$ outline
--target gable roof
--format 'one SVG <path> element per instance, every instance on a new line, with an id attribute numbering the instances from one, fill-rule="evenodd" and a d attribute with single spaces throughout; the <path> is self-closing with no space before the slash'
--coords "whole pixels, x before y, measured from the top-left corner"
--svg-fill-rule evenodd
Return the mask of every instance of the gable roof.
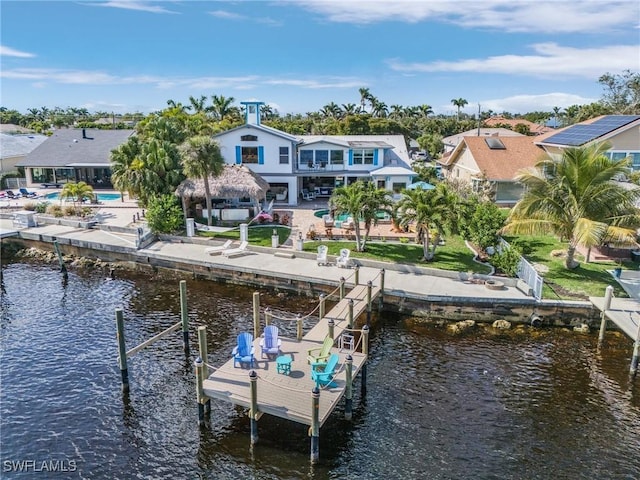
<path id="1" fill-rule="evenodd" d="M 83 138 L 83 129 L 60 129 L 35 149 L 27 155 L 25 159 L 19 162 L 16 166 L 35 167 L 46 167 L 95 166 L 110 166 L 110 152 L 125 142 L 136 131 L 132 130 L 114 130 L 84 129 L 87 138 Z"/>
<path id="2" fill-rule="evenodd" d="M 25 156 L 36 148 L 45 141 L 48 137 L 44 135 L 32 134 L 21 134 L 13 135 L 2 133 L 0 133 L 0 158 L 8 158 L 21 156 Z"/>
<path id="3" fill-rule="evenodd" d="M 536 138 L 536 143 L 540 145 L 549 145 L 571 147 L 581 146 L 591 142 L 604 140 L 635 126 L 640 124 L 640 115 L 602 115 L 577 124 L 572 125 L 564 128 Z"/>
<path id="4" fill-rule="evenodd" d="M 492 136 L 525 136 L 522 134 L 506 128 L 498 127 L 500 128 L 487 128 L 473 129 L 443 138 L 442 140 L 443 144 L 450 146 L 457 146 L 461 142 L 463 137 L 472 136 L 479 136 L 483 137 Z"/>
<path id="5" fill-rule="evenodd" d="M 298 143 L 300 142 L 300 138 L 277 129 L 267 126 L 260 124 L 243 124 L 239 126 L 213 135 L 213 138 L 220 137 L 239 130 L 257 130 L 276 136 L 283 138 L 291 142 Z"/>
<path id="6" fill-rule="evenodd" d="M 450 166 L 456 163 L 462 154 L 468 150 L 477 164 L 480 174 L 484 175 L 489 181 L 512 181 L 521 169 L 535 166 L 545 154 L 544 150 L 535 144 L 532 137 L 524 136 L 522 137 L 499 137 L 505 149 L 492 149 L 485 140 L 492 137 L 464 137 L 462 142 L 455 149 L 444 164 Z"/>

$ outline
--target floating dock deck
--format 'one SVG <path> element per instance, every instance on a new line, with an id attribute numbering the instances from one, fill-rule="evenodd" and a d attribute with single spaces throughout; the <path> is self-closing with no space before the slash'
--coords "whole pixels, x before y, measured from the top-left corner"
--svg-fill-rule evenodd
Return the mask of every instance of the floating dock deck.
<path id="1" fill-rule="evenodd" d="M 593 305 L 606 315 L 606 318 L 611 321 L 623 332 L 633 340 L 637 337 L 640 319 L 640 301 L 629 298 L 612 298 L 609 308 L 605 309 L 605 297 L 590 297 L 589 300 Z"/>
<path id="2" fill-rule="evenodd" d="M 291 371 L 289 375 L 278 373 L 275 358 L 261 358 L 259 344 L 260 338 L 254 340 L 256 362 L 252 368 L 235 367 L 232 358 L 203 380 L 203 392 L 206 397 L 227 401 L 251 409 L 250 371 L 257 373 L 257 409 L 260 414 L 269 414 L 307 425 L 312 425 L 312 391 L 316 384 L 311 378 L 311 368 L 307 361 L 308 350 L 320 348 L 329 331 L 328 322 L 334 320 L 333 338 L 339 342 L 330 352 L 339 354 L 339 361 L 333 382 L 334 386 L 322 387 L 320 393 L 318 419 L 320 426 L 323 425 L 344 395 L 347 387 L 345 364 L 348 354 L 352 359 L 352 379 L 361 371 L 367 360 L 367 354 L 363 353 L 362 342 L 367 337 L 357 330 L 349 330 L 349 320 L 355 321 L 381 293 L 381 286 L 357 285 L 343 298 L 300 340 L 282 337 L 281 354 L 292 356 Z M 354 338 L 353 348 L 340 348 L 340 339 L 345 330 L 353 334 Z"/>

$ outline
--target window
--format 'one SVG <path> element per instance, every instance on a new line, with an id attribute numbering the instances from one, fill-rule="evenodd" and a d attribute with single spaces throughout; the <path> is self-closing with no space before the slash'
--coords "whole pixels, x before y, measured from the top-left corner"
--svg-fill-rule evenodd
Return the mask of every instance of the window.
<path id="1" fill-rule="evenodd" d="M 253 163 L 258 164 L 258 147 L 242 147 L 241 154 L 242 163 Z"/>
<path id="2" fill-rule="evenodd" d="M 377 183 L 377 188 L 380 189 L 384 189 L 386 188 L 386 184 L 385 180 L 378 180 Z"/>
<path id="3" fill-rule="evenodd" d="M 258 139 L 259 138 L 255 135 L 244 135 L 242 136 L 241 137 L 241 141 L 257 141 Z"/>
<path id="4" fill-rule="evenodd" d="M 633 170 L 640 170 L 640 152 L 633 152 L 628 155 L 631 157 L 632 161 L 632 166 Z"/>
<path id="5" fill-rule="evenodd" d="M 392 189 L 394 193 L 399 193 L 406 188 L 406 183 L 394 183 L 396 182 L 392 183 Z"/>
<path id="6" fill-rule="evenodd" d="M 353 150 L 353 165 L 373 165 L 374 153 L 373 149 L 359 149 L 357 150 Z"/>
<path id="7" fill-rule="evenodd" d="M 279 147 L 279 163 L 282 164 L 288 164 L 289 162 L 289 147 Z"/>
<path id="8" fill-rule="evenodd" d="M 301 150 L 300 153 L 300 165 L 307 166 L 312 166 L 313 164 L 313 150 Z"/>
<path id="9" fill-rule="evenodd" d="M 315 163 L 322 167 L 327 165 L 329 156 L 329 151 L 327 150 L 316 150 L 315 153 Z"/>
<path id="10" fill-rule="evenodd" d="M 344 164 L 344 151 L 342 150 L 331 150 L 330 153 L 330 163 L 333 165 L 340 165 Z"/>

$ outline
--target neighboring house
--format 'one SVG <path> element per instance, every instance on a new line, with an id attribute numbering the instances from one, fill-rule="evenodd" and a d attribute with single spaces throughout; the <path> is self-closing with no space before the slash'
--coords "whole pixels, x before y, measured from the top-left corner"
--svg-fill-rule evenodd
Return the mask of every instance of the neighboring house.
<path id="1" fill-rule="evenodd" d="M 241 102 L 245 107 L 245 124 L 214 136 L 220 147 L 227 164 L 246 165 L 270 184 L 269 198 L 273 197 L 278 202 L 296 206 L 303 197 L 309 199 L 309 193 L 328 198 L 336 187 L 349 184 L 361 179 L 373 180 L 378 187 L 397 192 L 409 185 L 416 173 L 411 170 L 404 135 L 294 135 L 260 124 L 260 113 L 262 102 Z"/>
<path id="2" fill-rule="evenodd" d="M 458 144 L 462 141 L 463 137 L 474 136 L 482 137 L 493 136 L 498 136 L 502 137 L 507 136 L 524 136 L 524 135 L 506 128 L 477 128 L 443 138 L 442 140 L 444 147 L 443 152 L 446 154 L 452 152 Z"/>
<path id="3" fill-rule="evenodd" d="M 110 155 L 112 150 L 125 143 L 135 130 L 66 129 L 61 129 L 56 131 L 16 165 L 24 167 L 28 186 L 36 187 L 40 184 L 53 183 L 63 183 L 71 181 L 83 181 L 95 187 L 111 187 Z"/>
<path id="4" fill-rule="evenodd" d="M 640 115 L 603 115 L 535 138 L 534 142 L 543 149 L 553 158 L 560 158 L 565 148 L 586 146 L 594 143 L 607 141 L 612 145 L 606 154 L 611 158 L 615 159 L 632 158 L 632 170 L 640 170 Z"/>
<path id="5" fill-rule="evenodd" d="M 33 130 L 14 124 L 0 124 L 0 132 L 3 133 L 11 134 L 24 133 L 33 133 Z"/>
<path id="6" fill-rule="evenodd" d="M 44 135 L 34 134 L 10 134 L 0 133 L 0 174 L 11 172 L 15 172 L 17 164 L 24 160 L 27 155 L 45 141 L 48 137 Z"/>
<path id="7" fill-rule="evenodd" d="M 444 176 L 449 179 L 469 183 L 476 192 L 485 191 L 488 184 L 491 189 L 491 193 L 496 204 L 504 206 L 514 205 L 521 197 L 524 187 L 514 179 L 521 169 L 535 166 L 545 154 L 543 149 L 535 145 L 532 137 L 525 136 L 485 137 L 463 137 L 461 142 L 450 155 L 437 161 L 442 165 Z"/>
<path id="8" fill-rule="evenodd" d="M 515 131 L 517 125 L 520 124 L 527 127 L 532 135 L 541 135 L 553 131 L 553 129 L 544 125 L 537 124 L 525 119 L 518 118 L 510 119 L 500 116 L 493 116 L 483 121 L 483 124 L 488 127 L 508 126 Z"/>

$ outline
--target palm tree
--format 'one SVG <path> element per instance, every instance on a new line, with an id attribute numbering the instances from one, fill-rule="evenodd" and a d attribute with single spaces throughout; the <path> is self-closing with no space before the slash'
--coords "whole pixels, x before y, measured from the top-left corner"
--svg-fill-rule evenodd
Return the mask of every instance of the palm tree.
<path id="1" fill-rule="evenodd" d="M 634 203 L 640 196 L 640 189 L 627 190 L 612 179 L 629 171 L 630 159 L 612 160 L 603 154 L 611 147 L 606 141 L 583 147 L 565 149 L 560 160 L 546 158 L 540 161 L 534 169 L 522 172 L 516 179 L 526 187 L 524 195 L 511 212 L 503 232 L 522 234 L 555 234 L 568 243 L 565 266 L 569 269 L 579 266 L 574 257 L 577 246 L 589 248 L 608 242 L 635 244 L 636 227 L 640 224 L 640 218 Z"/>
<path id="2" fill-rule="evenodd" d="M 211 97 L 212 101 L 212 105 L 209 109 L 214 115 L 214 117 L 221 121 L 225 119 L 225 117 L 231 115 L 234 109 L 232 105 L 235 100 L 235 97 L 226 97 L 222 96 L 212 95 Z"/>
<path id="3" fill-rule="evenodd" d="M 369 90 L 369 88 L 361 87 L 363 88 L 359 88 L 360 100 L 361 107 L 360 109 L 360 113 L 366 113 L 366 102 L 370 100 L 372 96 Z"/>
<path id="4" fill-rule="evenodd" d="M 396 205 L 396 213 L 400 226 L 407 227 L 414 223 L 416 230 L 416 242 L 423 244 L 423 259 L 428 262 L 434 259 L 437 246 L 442 235 L 453 215 L 447 190 L 444 184 L 439 184 L 435 190 L 405 190 L 402 197 Z"/>
<path id="5" fill-rule="evenodd" d="M 200 98 L 196 98 L 192 96 L 189 96 L 190 106 L 186 108 L 192 109 L 195 113 L 197 113 L 205 111 L 205 105 L 207 98 L 205 95 L 201 95 Z"/>
<path id="6" fill-rule="evenodd" d="M 457 119 L 459 122 L 460 110 L 461 108 L 465 108 L 463 107 L 468 104 L 468 100 L 461 98 L 457 98 L 459 99 L 452 99 L 451 102 L 453 105 L 457 107 Z"/>
<path id="7" fill-rule="evenodd" d="M 196 136 L 188 139 L 180 148 L 180 152 L 184 173 L 189 177 L 203 179 L 205 190 L 206 206 L 208 213 L 207 220 L 209 227 L 212 223 L 212 214 L 211 197 L 209 179 L 212 176 L 218 176 L 222 171 L 225 163 L 218 144 L 208 136 Z"/>
<path id="8" fill-rule="evenodd" d="M 110 155 L 112 175 L 111 179 L 115 188 L 121 192 L 127 192 L 131 198 L 138 196 L 141 188 L 140 182 L 141 178 L 137 173 L 140 166 L 139 156 L 141 152 L 140 138 L 136 135 L 129 137 L 128 141 L 111 151 L 111 157 Z"/>
<path id="9" fill-rule="evenodd" d="M 361 251 L 366 250 L 366 243 L 368 239 L 371 227 L 377 225 L 379 220 L 378 212 L 385 211 L 391 213 L 392 201 L 388 190 L 378 188 L 371 182 L 357 182 L 363 184 L 362 186 L 364 197 L 364 201 L 361 210 L 361 217 L 365 225 L 365 233 L 362 239 Z"/>
<path id="10" fill-rule="evenodd" d="M 355 225 L 356 251 L 361 251 L 360 234 L 360 219 L 363 207 L 365 204 L 365 193 L 362 181 L 358 181 L 348 186 L 337 187 L 333 192 L 329 202 L 330 207 L 337 214 L 346 214 L 353 217 Z"/>
<path id="11" fill-rule="evenodd" d="M 60 200 L 69 199 L 73 200 L 74 208 L 77 208 L 77 203 L 82 202 L 86 199 L 92 200 L 95 199 L 95 194 L 92 187 L 84 182 L 82 181 L 76 183 L 74 182 L 70 182 L 65 184 L 60 194 Z"/>
<path id="12" fill-rule="evenodd" d="M 418 110 L 423 118 L 427 118 L 428 116 L 429 115 L 434 113 L 431 106 L 427 104 L 422 104 L 417 107 Z"/>

